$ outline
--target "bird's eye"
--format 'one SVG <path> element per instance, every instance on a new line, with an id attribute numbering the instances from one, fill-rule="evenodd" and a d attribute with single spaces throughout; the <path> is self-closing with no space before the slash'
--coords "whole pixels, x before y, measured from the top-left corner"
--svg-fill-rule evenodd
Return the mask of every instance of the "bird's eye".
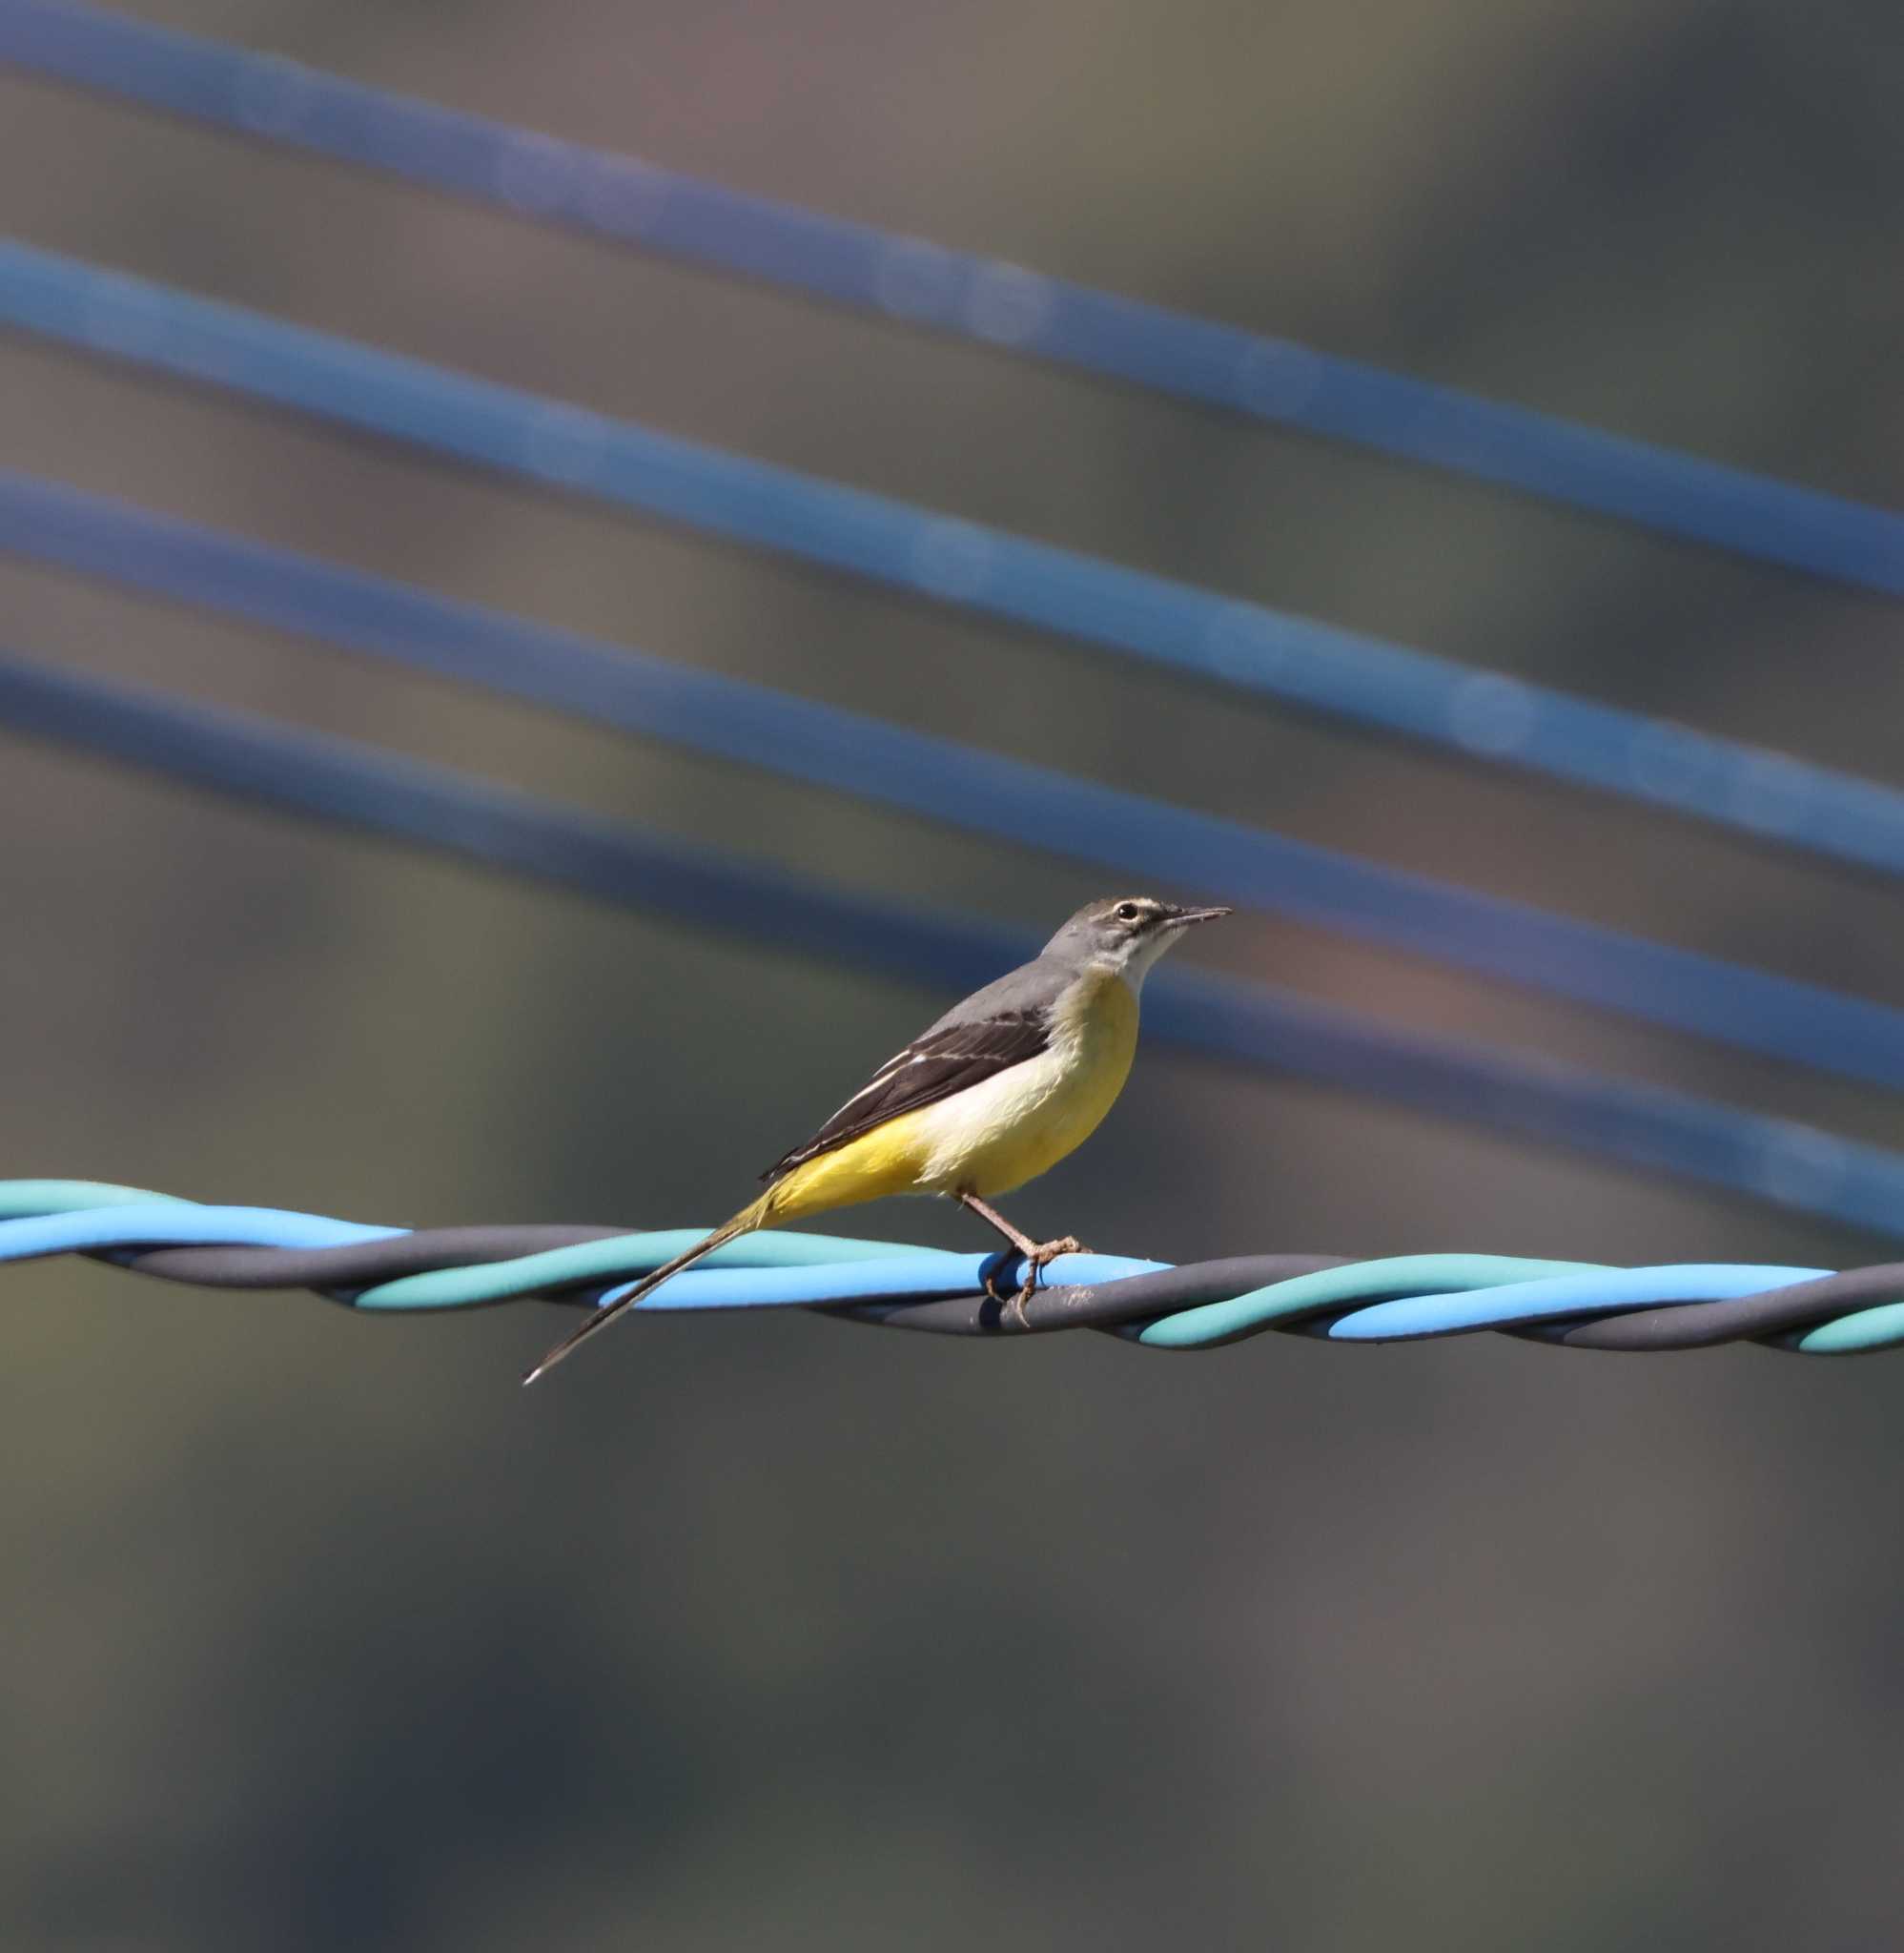
<path id="1" fill-rule="evenodd" d="M 1135 922 L 1139 919 L 1142 912 L 1137 904 L 1127 901 L 1118 905 L 1116 911 L 1116 918 L 1127 923 Z"/>

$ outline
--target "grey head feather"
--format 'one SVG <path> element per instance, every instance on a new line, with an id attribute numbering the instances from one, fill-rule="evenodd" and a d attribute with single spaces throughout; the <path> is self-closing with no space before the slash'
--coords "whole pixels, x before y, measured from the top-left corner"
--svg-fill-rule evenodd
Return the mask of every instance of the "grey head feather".
<path id="1" fill-rule="evenodd" d="M 1054 933 L 1037 957 L 969 996 L 934 1022 L 928 1034 L 1013 1012 L 1047 1011 L 1078 976 L 1095 968 L 1123 974 L 1136 989 L 1152 963 L 1196 923 L 1219 918 L 1233 913 L 1225 907 L 1186 907 L 1146 895 L 1102 897 L 1079 909 Z"/>
<path id="2" fill-rule="evenodd" d="M 1193 925 L 1231 915 L 1226 907 L 1188 907 L 1147 895 L 1111 896 L 1086 905 L 1067 920 L 1047 944 L 1038 960 L 1062 962 L 1075 975 L 1089 969 L 1106 969 L 1123 975 L 1135 990 L 1140 987 L 1147 969 Z"/>

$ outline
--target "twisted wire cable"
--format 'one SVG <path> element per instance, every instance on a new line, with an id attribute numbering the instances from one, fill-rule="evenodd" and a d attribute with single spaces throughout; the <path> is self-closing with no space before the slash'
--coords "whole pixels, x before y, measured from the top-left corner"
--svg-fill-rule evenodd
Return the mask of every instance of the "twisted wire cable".
<path id="1" fill-rule="evenodd" d="M 1099 290 L 715 185 L 616 153 L 597 150 L 350 81 L 298 63 L 133 20 L 72 0 L 0 0 L 0 57 L 22 71 L 441 191 L 653 254 L 1389 455 L 1689 540 L 1894 595 L 1904 595 L 1904 518 L 1894 513 Z"/>
<path id="2" fill-rule="evenodd" d="M 945 1334 L 987 1337 L 1095 1327 L 1157 1350 L 1216 1347 L 1274 1329 L 1352 1344 L 1423 1340 L 1491 1329 L 1581 1348 L 1674 1350 L 1749 1340 L 1805 1354 L 1862 1353 L 1904 1344 L 1904 1263 L 1845 1271 L 1752 1264 L 1613 1265 L 1472 1254 L 1429 1254 L 1359 1261 L 1331 1255 L 1259 1255 L 1177 1265 L 1090 1252 L 1058 1257 L 1022 1305 L 1001 1304 L 990 1289 L 1015 1285 L 1019 1260 L 1013 1250 L 984 1256 L 815 1234 L 773 1231 L 735 1241 L 636 1305 L 648 1313 L 797 1307 L 863 1323 Z M 86 1182 L 0 1181 L 0 1264 L 72 1252 L 161 1279 L 239 1290 L 304 1288 L 366 1313 L 452 1310 L 532 1298 L 601 1307 L 700 1237 L 701 1230 L 633 1232 L 596 1227 L 502 1226 L 410 1231 L 271 1208 L 208 1205 L 133 1188 Z"/>
<path id="3" fill-rule="evenodd" d="M 1904 874 L 1904 793 L 1791 757 L 1586 701 L 1395 644 L 947 516 L 224 304 L 9 240 L 0 240 L 0 322 L 57 343 L 329 421 L 567 494 L 577 494 L 983 616 L 1054 633 L 1180 675 L 1339 716 L 1451 750 L 1471 764 L 1501 764 L 1689 815 L 1757 843 L 1771 842 L 1889 874 Z"/>
<path id="4" fill-rule="evenodd" d="M 409 843 L 727 935 L 771 953 L 848 962 L 855 970 L 945 988 L 972 988 L 1036 953 L 1037 939 L 969 915 L 879 899 L 803 873 L 567 807 L 362 743 L 23 659 L 0 647 L 0 720 L 21 732 L 154 774 L 343 828 Z M 1504 1050 L 1478 1039 L 1417 1032 L 1269 983 L 1176 968 L 1148 983 L 1144 1011 L 1151 1039 L 1256 1072 L 1304 1079 L 1649 1170 L 1667 1170 L 1731 1192 L 1889 1235 L 1904 1234 L 1904 1156 L 1805 1124 Z"/>
<path id="5" fill-rule="evenodd" d="M 1200 895 L 1283 915 L 1668 1026 L 1892 1089 L 1904 1087 L 1904 1012 L 1816 985 L 1591 925 L 853 712 L 600 642 L 0 468 L 0 548 L 504 693 L 597 723 L 891 807 L 1024 848 L 1068 855 L 1137 879 L 1191 884 Z"/>

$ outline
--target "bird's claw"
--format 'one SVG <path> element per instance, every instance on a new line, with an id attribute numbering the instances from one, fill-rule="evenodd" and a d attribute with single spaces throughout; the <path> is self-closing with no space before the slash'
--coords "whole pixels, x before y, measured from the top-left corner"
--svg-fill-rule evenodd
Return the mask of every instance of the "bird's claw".
<path id="1" fill-rule="evenodd" d="M 1038 1244 L 1019 1254 L 1024 1267 L 1021 1284 L 1013 1293 L 1007 1295 L 994 1286 L 992 1270 L 988 1269 L 982 1283 L 988 1297 L 1000 1305 L 1007 1322 L 1020 1330 L 1030 1330 L 1027 1304 L 1037 1288 L 1039 1271 L 1052 1261 L 1064 1254 L 1088 1252 L 1075 1237 L 1067 1236 Z"/>

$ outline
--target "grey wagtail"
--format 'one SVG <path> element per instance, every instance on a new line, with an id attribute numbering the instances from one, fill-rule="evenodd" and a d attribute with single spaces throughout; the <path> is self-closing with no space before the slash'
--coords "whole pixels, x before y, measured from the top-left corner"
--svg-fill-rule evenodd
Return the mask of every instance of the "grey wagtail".
<path id="1" fill-rule="evenodd" d="M 784 1155 L 763 1177 L 768 1190 L 691 1248 L 647 1275 L 609 1306 L 597 1309 L 526 1374 L 530 1383 L 662 1284 L 741 1234 L 890 1195 L 916 1193 L 952 1197 L 998 1230 L 1024 1257 L 1020 1307 L 1045 1263 L 1081 1246 L 1074 1237 L 1034 1244 L 987 1203 L 1048 1170 L 1094 1131 L 1122 1090 L 1135 1055 L 1142 983 L 1150 966 L 1192 926 L 1231 915 L 1227 907 L 1184 908 L 1148 896 L 1095 901 L 1072 915 L 1033 960 L 964 998 L 887 1062 L 806 1143 Z"/>

